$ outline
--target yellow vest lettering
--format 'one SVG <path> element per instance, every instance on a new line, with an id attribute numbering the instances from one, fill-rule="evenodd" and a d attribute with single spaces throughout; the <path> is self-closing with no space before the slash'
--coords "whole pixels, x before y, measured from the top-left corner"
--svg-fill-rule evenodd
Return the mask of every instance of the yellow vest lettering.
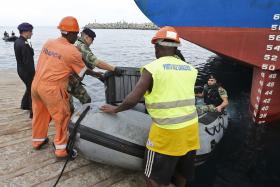
<path id="1" fill-rule="evenodd" d="M 169 155 L 180 156 L 185 154 L 191 150 L 198 149 L 199 147 L 198 118 L 195 106 L 194 86 L 197 75 L 197 71 L 193 66 L 171 56 L 166 57 L 162 57 L 143 67 L 152 75 L 153 81 L 153 87 L 151 93 L 148 92 L 144 95 L 146 107 L 153 121 L 150 131 L 147 148 L 153 151 Z"/>

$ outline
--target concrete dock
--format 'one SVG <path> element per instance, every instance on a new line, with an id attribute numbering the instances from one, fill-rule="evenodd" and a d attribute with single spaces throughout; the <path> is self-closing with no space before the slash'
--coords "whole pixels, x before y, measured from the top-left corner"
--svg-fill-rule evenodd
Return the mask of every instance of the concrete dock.
<path id="1" fill-rule="evenodd" d="M 26 187 L 37 186 L 53 186 L 65 162 L 57 161 L 54 155 L 51 143 L 49 143 L 48 147 L 39 151 L 33 150 L 31 144 L 31 120 L 27 111 L 19 109 L 22 96 L 24 92 L 24 84 L 19 78 L 15 70 L 2 71 L 0 73 L 0 156 L 0 187 L 11 186 L 22 186 Z M 120 187 L 141 187 L 145 186 L 144 176 L 139 172 L 130 171 L 115 167 L 104 165 L 86 160 L 82 156 L 78 156 L 78 158 L 73 161 L 69 162 L 64 173 L 57 186 L 90 186 L 103 187 L 107 186 Z M 54 133 L 54 127 L 52 122 L 49 131 L 50 140 L 52 140 Z"/>

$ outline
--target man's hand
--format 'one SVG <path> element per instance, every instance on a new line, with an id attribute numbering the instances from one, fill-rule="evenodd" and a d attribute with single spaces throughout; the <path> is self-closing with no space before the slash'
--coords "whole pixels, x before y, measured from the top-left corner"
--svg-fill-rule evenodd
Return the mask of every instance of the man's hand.
<path id="1" fill-rule="evenodd" d="M 125 70 L 124 70 L 119 67 L 115 67 L 114 70 L 115 75 L 120 76 L 124 73 Z"/>
<path id="2" fill-rule="evenodd" d="M 107 113 L 116 113 L 115 108 L 116 110 L 117 106 L 109 105 L 110 104 L 106 104 L 104 105 L 99 108 L 99 109 L 104 112 Z"/>
<path id="3" fill-rule="evenodd" d="M 216 109 L 218 112 L 222 112 L 222 106 L 217 106 Z"/>

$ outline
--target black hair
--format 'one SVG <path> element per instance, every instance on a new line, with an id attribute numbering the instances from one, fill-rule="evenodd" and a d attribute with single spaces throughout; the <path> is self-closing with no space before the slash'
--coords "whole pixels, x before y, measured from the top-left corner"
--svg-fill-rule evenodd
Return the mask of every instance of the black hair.
<path id="1" fill-rule="evenodd" d="M 216 74 L 209 74 L 207 78 L 207 82 L 209 79 L 215 79 L 216 80 L 216 84 L 218 87 L 222 85 L 220 81 L 219 83 L 219 79 L 218 79 Z"/>
<path id="2" fill-rule="evenodd" d="M 218 82 L 217 76 L 214 74 L 209 74 L 207 78 L 207 80 L 212 79 L 214 79 Z"/>

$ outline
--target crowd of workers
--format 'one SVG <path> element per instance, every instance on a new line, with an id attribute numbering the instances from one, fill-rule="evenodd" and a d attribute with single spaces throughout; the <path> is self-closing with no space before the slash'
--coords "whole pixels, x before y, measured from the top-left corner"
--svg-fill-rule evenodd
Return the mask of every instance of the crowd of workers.
<path id="1" fill-rule="evenodd" d="M 183 186 L 194 177 L 194 161 L 196 150 L 200 148 L 199 138 L 198 113 L 212 111 L 221 113 L 228 104 L 227 93 L 217 82 L 217 78 L 213 75 L 209 76 L 208 82 L 204 87 L 203 92 L 195 95 L 194 88 L 198 72 L 193 66 L 185 62 L 183 56 L 176 50 L 181 44 L 178 33 L 173 27 L 166 26 L 161 28 L 152 39 L 151 43 L 154 45 L 156 59 L 141 69 L 141 77 L 133 90 L 119 106 L 103 105 L 100 110 L 107 113 L 117 113 L 132 108 L 144 97 L 147 110 L 152 119 L 152 122 L 146 146 L 145 157 L 144 175 L 146 176 L 147 186 L 153 186 L 168 185 L 173 177 L 176 186 Z M 14 45 L 18 75 L 27 87 L 21 103 L 21 108 L 29 111 L 32 118 L 32 145 L 34 149 L 39 150 L 49 142 L 48 135 L 49 122 L 53 119 L 55 126 L 55 135 L 54 139 L 55 157 L 64 158 L 68 155 L 66 148 L 68 137 L 67 132 L 71 114 L 74 110 L 72 102 L 72 96 L 76 97 L 82 104 L 91 102 L 91 98 L 81 82 L 85 74 L 104 80 L 102 73 L 93 71 L 95 67 L 110 71 L 114 71 L 117 76 L 122 74 L 121 68 L 115 67 L 97 58 L 89 48 L 96 36 L 92 29 L 85 28 L 78 37 L 80 29 L 77 20 L 73 17 L 68 16 L 61 20 L 58 27 L 61 33 L 61 37 L 54 39 L 50 39 L 43 45 L 35 72 L 34 59 L 34 50 L 28 40 L 32 37 L 33 26 L 28 23 L 23 23 L 18 26 L 20 34 Z M 195 96 L 204 97 L 205 105 L 200 107 L 195 107 Z"/>

